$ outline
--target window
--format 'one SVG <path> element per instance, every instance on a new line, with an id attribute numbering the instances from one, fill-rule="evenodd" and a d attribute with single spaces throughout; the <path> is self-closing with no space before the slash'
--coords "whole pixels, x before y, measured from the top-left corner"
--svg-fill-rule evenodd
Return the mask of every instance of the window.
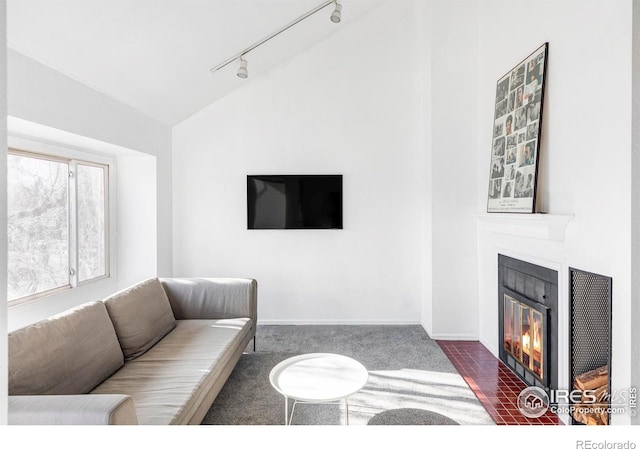
<path id="1" fill-rule="evenodd" d="M 84 283 L 109 276 L 108 195 L 109 166 L 105 164 L 10 149 L 7 159 L 8 231 L 8 301 L 24 301 L 65 289 L 73 288 Z"/>

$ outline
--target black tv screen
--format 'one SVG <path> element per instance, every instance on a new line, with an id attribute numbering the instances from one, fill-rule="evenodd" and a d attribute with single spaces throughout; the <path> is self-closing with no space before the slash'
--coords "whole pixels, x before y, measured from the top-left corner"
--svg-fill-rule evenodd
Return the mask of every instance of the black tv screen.
<path id="1" fill-rule="evenodd" d="M 342 229 L 342 175 L 248 175 L 247 180 L 247 203 L 248 229 Z"/>

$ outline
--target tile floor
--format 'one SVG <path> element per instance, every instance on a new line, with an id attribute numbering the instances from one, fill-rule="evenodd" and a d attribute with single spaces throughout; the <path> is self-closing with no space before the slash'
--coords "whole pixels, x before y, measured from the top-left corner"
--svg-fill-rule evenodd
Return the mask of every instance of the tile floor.
<path id="1" fill-rule="evenodd" d="M 527 418 L 518 411 L 517 404 L 517 396 L 527 385 L 478 341 L 438 341 L 439 345 L 476 395 L 497 425 L 560 425 L 564 424 L 556 414 L 550 411 L 538 418 Z"/>

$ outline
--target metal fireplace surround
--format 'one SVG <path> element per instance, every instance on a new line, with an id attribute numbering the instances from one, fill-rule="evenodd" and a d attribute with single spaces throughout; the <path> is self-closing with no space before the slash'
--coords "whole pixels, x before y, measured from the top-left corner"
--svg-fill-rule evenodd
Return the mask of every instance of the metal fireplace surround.
<path id="1" fill-rule="evenodd" d="M 499 358 L 528 385 L 540 387 L 546 390 L 557 389 L 558 381 L 558 275 L 557 271 L 499 254 L 498 261 L 499 343 Z M 518 312 L 518 316 L 515 320 L 515 328 L 511 326 L 512 334 L 511 345 L 508 338 L 505 346 L 505 304 L 507 304 L 507 323 L 513 323 L 512 318 L 515 308 Z M 528 352 L 523 350 L 523 337 L 514 348 L 514 337 L 516 330 L 521 338 L 526 324 L 527 331 Z M 535 336 L 539 347 L 536 348 L 537 356 L 534 361 L 534 332 L 540 334 Z"/>

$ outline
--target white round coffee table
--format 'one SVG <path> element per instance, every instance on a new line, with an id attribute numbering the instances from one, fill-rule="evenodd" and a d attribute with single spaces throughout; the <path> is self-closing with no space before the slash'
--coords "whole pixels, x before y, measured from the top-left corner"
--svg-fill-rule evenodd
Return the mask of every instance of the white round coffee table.
<path id="1" fill-rule="evenodd" d="M 326 353 L 312 353 L 292 357 L 281 362 L 271 370 L 269 378 L 272 386 L 285 397 L 285 425 L 290 425 L 296 403 L 328 403 L 344 401 L 345 407 L 345 424 L 349 424 L 349 415 L 347 398 L 362 389 L 368 380 L 368 372 L 362 364 L 348 357 L 342 355 Z M 293 399 L 294 403 L 290 414 L 289 412 L 289 399 Z"/>

